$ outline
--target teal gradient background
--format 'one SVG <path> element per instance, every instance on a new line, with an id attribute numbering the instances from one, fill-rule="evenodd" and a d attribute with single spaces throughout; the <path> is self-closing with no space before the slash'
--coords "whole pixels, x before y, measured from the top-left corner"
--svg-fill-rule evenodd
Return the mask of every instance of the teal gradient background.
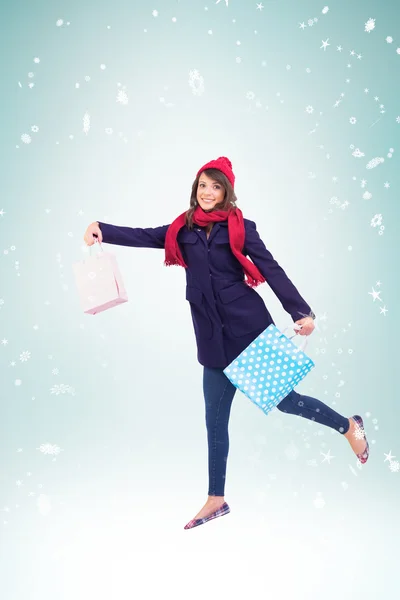
<path id="1" fill-rule="evenodd" d="M 206 4 L 193 0 L 146 2 L 16 2 L 2 5 L 1 32 L 2 69 L 1 90 L 2 104 L 0 234 L 0 365 L 1 387 L 0 450 L 0 596 L 10 600 L 233 597 L 244 594 L 298 600 L 400 597 L 397 572 L 400 486 L 399 404 L 397 390 L 399 262 L 400 110 L 399 97 L 400 11 L 395 2 L 346 1 L 324 3 L 266 0 L 259 11 L 256 2 L 232 0 Z M 92 317 L 82 314 L 71 265 L 88 255 L 82 239 L 87 225 L 96 220 L 135 227 L 154 227 L 169 223 L 189 206 L 190 187 L 200 166 L 221 155 L 230 157 L 236 177 L 236 194 L 245 217 L 255 220 L 262 239 L 318 316 L 307 350 L 317 366 L 299 386 L 299 391 L 317 397 L 347 416 L 362 414 L 371 449 L 370 461 L 361 467 L 347 441 L 334 431 L 304 419 L 276 412 L 267 417 L 237 391 L 232 408 L 226 490 L 231 515 L 187 532 L 182 527 L 202 508 L 207 496 L 207 449 L 202 382 L 182 269 L 163 267 L 164 251 L 107 246 L 117 257 L 130 302 Z M 292 322 L 267 284 L 258 288 L 280 329 Z M 369 18 L 377 19 L 372 32 L 363 31 Z M 366 164 L 379 156 L 385 160 L 370 170 Z M 90 128 L 84 131 L 84 115 L 90 116 Z"/>

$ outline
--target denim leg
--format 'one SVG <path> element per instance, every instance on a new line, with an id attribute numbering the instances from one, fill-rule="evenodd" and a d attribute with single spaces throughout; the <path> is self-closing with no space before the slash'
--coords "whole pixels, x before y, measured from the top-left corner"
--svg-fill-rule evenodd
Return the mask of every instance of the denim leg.
<path id="1" fill-rule="evenodd" d="M 229 448 L 229 443 L 228 426 L 232 401 L 236 392 L 236 388 L 224 374 L 222 369 L 216 369 L 204 367 L 203 378 L 203 388 L 205 403 L 205 415 L 207 431 L 208 447 L 208 460 L 209 482 L 208 495 L 224 496 L 226 471 Z"/>
<path id="2" fill-rule="evenodd" d="M 343 435 L 349 430 L 349 422 L 347 418 L 338 413 L 322 402 L 314 398 L 297 393 L 294 389 L 276 406 L 280 411 L 303 417 L 317 422 L 334 429 Z"/>

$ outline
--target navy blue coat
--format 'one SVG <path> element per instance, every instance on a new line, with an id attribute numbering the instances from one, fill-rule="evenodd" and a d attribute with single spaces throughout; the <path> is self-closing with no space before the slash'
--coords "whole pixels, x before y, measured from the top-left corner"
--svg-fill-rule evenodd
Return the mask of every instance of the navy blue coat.
<path id="1" fill-rule="evenodd" d="M 179 232 L 177 239 L 186 265 L 186 299 L 189 303 L 198 350 L 197 357 L 200 364 L 207 367 L 224 369 L 266 328 L 274 322 L 261 296 L 244 282 L 244 271 L 230 249 L 227 220 L 214 224 L 208 240 L 206 234 L 206 228 L 195 225 L 191 232 L 185 225 Z M 294 322 L 308 315 L 314 316 L 310 307 L 301 296 L 296 288 L 265 246 L 257 231 L 255 222 L 244 218 L 245 232 L 245 243 L 243 251 L 258 268 L 286 311 L 290 314 Z M 135 228 L 113 225 L 99 222 L 104 243 L 126 246 L 164 249 L 166 233 L 169 225 L 152 228 Z"/>

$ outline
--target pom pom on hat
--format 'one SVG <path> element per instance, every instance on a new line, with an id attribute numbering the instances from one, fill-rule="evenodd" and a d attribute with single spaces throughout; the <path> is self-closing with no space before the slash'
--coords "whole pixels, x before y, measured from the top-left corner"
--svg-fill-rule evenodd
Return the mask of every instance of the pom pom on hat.
<path id="1" fill-rule="evenodd" d="M 227 177 L 233 188 L 235 181 L 235 176 L 232 170 L 232 162 L 226 157 L 222 156 L 205 164 L 197 173 L 196 177 L 200 175 L 204 171 L 211 168 L 219 170 Z"/>

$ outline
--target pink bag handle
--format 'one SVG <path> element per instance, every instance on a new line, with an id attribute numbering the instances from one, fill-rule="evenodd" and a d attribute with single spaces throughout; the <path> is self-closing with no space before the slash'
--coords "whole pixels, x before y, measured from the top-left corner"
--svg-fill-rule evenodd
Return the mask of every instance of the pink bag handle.
<path id="1" fill-rule="evenodd" d="M 98 241 L 93 244 L 94 245 L 89 246 L 89 253 L 91 257 L 92 255 L 92 248 L 96 243 L 100 248 L 103 253 L 104 252 L 103 248 L 100 242 Z"/>

